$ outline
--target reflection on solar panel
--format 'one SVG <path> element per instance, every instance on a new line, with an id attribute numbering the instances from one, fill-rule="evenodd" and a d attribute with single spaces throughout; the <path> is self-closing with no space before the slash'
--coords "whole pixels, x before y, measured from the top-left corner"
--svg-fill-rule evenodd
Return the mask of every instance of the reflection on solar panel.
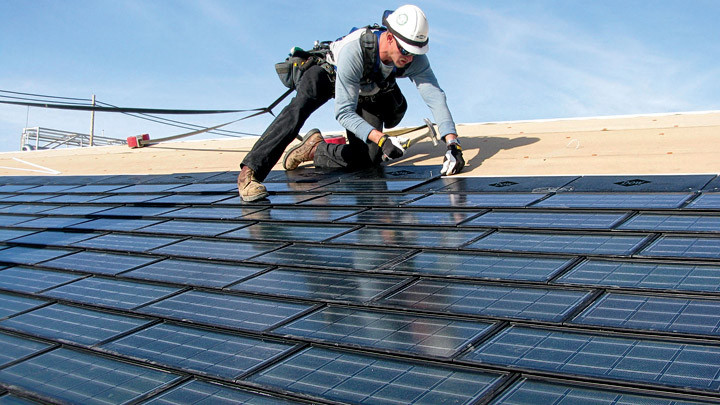
<path id="1" fill-rule="evenodd" d="M 433 404 L 445 402 L 472 403 L 501 381 L 502 377 L 493 373 L 431 365 L 426 365 L 405 361 L 310 347 L 268 369 L 251 376 L 249 380 L 258 384 L 302 393 L 329 400 L 337 400 L 363 403 L 412 403 Z"/>
<path id="2" fill-rule="evenodd" d="M 686 387 L 704 391 L 717 391 L 720 387 L 720 377 L 717 372 L 720 359 L 720 349 L 716 345 L 679 343 L 637 338 L 604 336 L 556 330 L 511 326 L 463 357 L 467 361 L 501 365 L 528 370 L 563 373 L 603 379 L 645 383 L 664 386 Z"/>
<path id="3" fill-rule="evenodd" d="M 159 324 L 103 345 L 106 350 L 139 359 L 178 368 L 188 369 L 201 374 L 234 379 L 266 362 L 270 361 L 293 347 L 293 345 L 245 337 L 196 328 L 192 328 L 169 324 Z"/>
<path id="4" fill-rule="evenodd" d="M 237 172 L 74 177 L 56 176 L 0 177 L 0 403 L 398 403 L 498 403 L 648 403 L 657 404 L 716 403 L 720 400 L 720 203 L 720 177 L 698 176 L 493 177 L 489 178 L 437 177 L 439 166 L 388 167 L 377 171 L 324 173 L 308 167 L 289 172 L 272 172 L 266 180 L 271 197 L 255 203 L 241 203 L 235 188 Z"/>
<path id="5" fill-rule="evenodd" d="M 490 329 L 493 324 L 487 323 L 404 315 L 396 313 L 386 313 L 337 307 L 328 307 L 304 317 L 274 331 L 286 335 L 305 337 L 317 340 L 340 344 L 348 344 L 377 349 L 415 353 L 441 357 L 450 357 Z"/>
<path id="6" fill-rule="evenodd" d="M 635 262 L 620 262 L 596 260 L 588 260 L 575 267 L 557 280 L 561 282 L 587 285 L 610 286 L 649 289 L 720 292 L 720 266 L 677 264 L 666 264 Z"/>

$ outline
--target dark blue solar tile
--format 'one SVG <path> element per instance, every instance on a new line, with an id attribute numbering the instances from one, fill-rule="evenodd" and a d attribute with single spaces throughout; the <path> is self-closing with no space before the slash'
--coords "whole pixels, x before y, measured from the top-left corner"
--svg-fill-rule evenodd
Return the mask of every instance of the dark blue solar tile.
<path id="1" fill-rule="evenodd" d="M 13 336 L 0 332 L 0 347 L 4 348 L 0 352 L 0 367 L 34 354 L 51 347 L 51 345 L 39 342 L 33 340 L 25 339 Z M 7 383 L 4 379 L 0 379 L 3 383 Z"/>
<path id="2" fill-rule="evenodd" d="M 561 322 L 567 316 L 590 295 L 589 291 L 490 285 L 446 282 L 442 281 L 420 280 L 380 301 L 397 307 L 438 312 L 474 315 Z"/>
<path id="3" fill-rule="evenodd" d="M 575 332 L 537 329 L 511 325 L 464 357 L 468 361 L 549 372 L 631 382 L 635 384 L 672 386 L 682 388 L 690 388 L 717 392 L 720 387 L 720 376 L 717 371 L 720 364 L 720 348 L 713 344 L 700 344 L 660 341 L 626 337 L 601 336 Z"/>
<path id="4" fill-rule="evenodd" d="M 180 187 L 182 184 L 138 184 L 126 187 L 120 188 L 113 190 L 113 193 L 119 194 L 122 193 L 132 193 L 136 194 L 153 193 L 158 193 L 163 192 Z"/>
<path id="5" fill-rule="evenodd" d="M 517 211 L 491 211 L 462 225 L 465 226 L 476 226 L 506 228 L 575 228 L 598 229 L 610 229 L 627 215 L 626 213 L 569 212 Z"/>
<path id="6" fill-rule="evenodd" d="M 149 324 L 152 320 L 114 314 L 59 304 L 55 304 L 28 312 L 0 322 L 0 327 L 40 337 L 63 342 L 75 343 L 87 346 L 94 345 L 143 326 Z"/>
<path id="7" fill-rule="evenodd" d="M 315 194 L 272 194 L 266 198 L 252 202 L 243 202 L 238 195 L 234 194 L 229 197 L 226 195 L 224 200 L 218 201 L 213 206 L 232 205 L 243 205 L 247 207 L 253 207 L 273 205 L 292 205 L 297 204 L 315 197 Z"/>
<path id="8" fill-rule="evenodd" d="M 503 193 L 481 194 L 456 194 L 433 194 L 407 204 L 407 206 L 416 207 L 514 207 L 524 207 L 544 197 L 546 194 L 530 193 Z"/>
<path id="9" fill-rule="evenodd" d="M 22 185 L 6 184 L 8 185 L 4 185 L 0 186 L 0 192 L 3 193 L 13 193 L 19 191 L 26 190 L 34 187 L 36 186 L 30 185 Z"/>
<path id="10" fill-rule="evenodd" d="M 387 209 L 372 209 L 340 220 L 340 222 L 349 223 L 382 224 L 405 225 L 443 225 L 454 226 L 476 215 L 478 212 L 448 211 L 418 211 L 398 209 L 391 210 Z"/>
<path id="11" fill-rule="evenodd" d="M 46 301 L 33 298 L 23 297 L 4 293 L 0 293 L 0 319 L 44 305 L 48 302 Z"/>
<path id="12" fill-rule="evenodd" d="M 0 205 L 0 213 L 13 214 L 34 214 L 43 212 L 58 208 L 58 205 L 54 205 L 24 204 L 20 204 L 16 205 Z"/>
<path id="13" fill-rule="evenodd" d="M 667 257 L 690 258 L 720 258 L 720 238 L 698 237 L 685 237 L 663 236 L 653 242 L 641 252 L 642 255 Z"/>
<path id="14" fill-rule="evenodd" d="M 53 400 L 68 403 L 96 404 L 123 403 L 130 402 L 179 380 L 181 376 L 151 368 L 144 367 L 78 351 L 60 348 L 46 353 L 0 371 L 0 379 L 5 383 Z"/>
<path id="15" fill-rule="evenodd" d="M 210 240 L 190 239 L 154 250 L 153 253 L 186 257 L 208 259 L 239 260 L 245 260 L 251 257 L 281 247 L 282 243 L 256 242 L 230 242 Z"/>
<path id="16" fill-rule="evenodd" d="M 314 191 L 331 192 L 360 192 L 367 193 L 398 192 L 402 192 L 421 184 L 426 180 L 349 180 L 347 181 L 341 181 L 329 184 Z"/>
<path id="17" fill-rule="evenodd" d="M 158 207 L 136 206 L 123 206 L 104 211 L 100 214 L 103 216 L 112 216 L 135 217 L 150 217 L 161 216 L 178 209 L 174 207 Z"/>
<path id="18" fill-rule="evenodd" d="M 148 405 L 174 405 L 179 403 L 190 404 L 207 404 L 230 405 L 242 404 L 255 405 L 280 405 L 298 403 L 261 394 L 228 387 L 208 382 L 192 380 L 191 381 L 167 391 L 160 395 L 144 403 Z"/>
<path id="19" fill-rule="evenodd" d="M 36 202 L 44 200 L 55 196 L 55 194 L 20 194 L 18 195 L 0 196 L 0 200 L 4 203 L 9 202 Z"/>
<path id="20" fill-rule="evenodd" d="M 693 195 L 685 193 L 587 193 L 569 192 L 571 193 L 560 193 L 552 196 L 534 205 L 538 207 L 565 208 L 600 208 L 633 209 L 665 208 L 669 209 L 678 208 Z"/>
<path id="21" fill-rule="evenodd" d="M 195 236 L 215 236 L 248 225 L 248 223 L 219 221 L 197 221 L 175 220 L 171 220 L 141 228 L 136 230 L 138 232 Z"/>
<path id="22" fill-rule="evenodd" d="M 284 269 L 277 269 L 253 278 L 231 287 L 230 290 L 235 290 L 310 299 L 359 302 L 366 302 L 372 300 L 380 295 L 385 291 L 396 286 L 404 280 L 403 278 L 389 277 L 375 277 L 346 274 L 299 271 Z"/>
<path id="23" fill-rule="evenodd" d="M 178 194 L 171 195 L 153 199 L 148 201 L 155 203 L 180 204 L 210 204 L 227 199 L 232 195 L 227 194 L 223 195 L 212 194 L 206 195 Z"/>
<path id="24" fill-rule="evenodd" d="M 351 226 L 326 226 L 314 224 L 286 224 L 258 223 L 222 235 L 223 238 L 236 238 L 256 240 L 302 241 L 305 242 L 319 242 L 354 228 Z"/>
<path id="25" fill-rule="evenodd" d="M 702 215 L 681 215 L 645 214 L 640 214 L 633 217 L 618 227 L 618 229 L 656 231 L 677 231 L 700 232 L 720 232 L 720 216 Z"/>
<path id="26" fill-rule="evenodd" d="M 91 194 L 100 193 L 104 193 L 109 192 L 116 189 L 122 188 L 122 186 L 114 185 L 96 185 L 92 184 L 90 185 L 86 185 L 78 187 L 64 191 L 64 193 L 93 193 Z"/>
<path id="27" fill-rule="evenodd" d="M 0 229 L 0 241 L 12 240 L 18 238 L 38 232 L 37 231 L 31 230 L 22 230 L 4 229 Z"/>
<path id="28" fill-rule="evenodd" d="M 432 228 L 432 229 L 376 227 L 367 226 L 333 239 L 329 242 L 334 243 L 356 244 L 365 246 L 375 244 L 381 244 L 385 246 L 418 247 L 458 248 L 482 235 L 484 231 L 468 230 L 459 230 L 454 228 L 446 229 L 442 229 Z"/>
<path id="29" fill-rule="evenodd" d="M 98 205 L 83 205 L 73 204 L 48 210 L 41 213 L 45 214 L 60 215 L 83 216 L 96 214 L 101 213 L 116 206 L 112 205 L 108 205 L 104 206 Z"/>
<path id="30" fill-rule="evenodd" d="M 473 403 L 484 395 L 504 379 L 501 375 L 488 372 L 434 365 L 368 355 L 363 355 L 314 347 L 310 347 L 269 368 L 250 376 L 249 381 L 278 389 L 310 395 L 332 401 L 359 403 L 397 403 L 410 404 Z"/>
<path id="31" fill-rule="evenodd" d="M 180 239 L 174 238 L 147 236 L 128 235 L 118 234 L 108 234 L 76 243 L 72 245 L 87 248 L 106 249 L 133 252 L 143 252 L 155 249 L 162 246 L 178 241 Z"/>
<path id="32" fill-rule="evenodd" d="M 233 283 L 262 271 L 266 267 L 256 267 L 245 265 L 227 265 L 215 263 L 183 260 L 168 259 L 142 267 L 124 274 L 124 276 L 143 279 L 197 286 L 217 287 L 220 288 Z"/>
<path id="33" fill-rule="evenodd" d="M 450 357 L 490 330 L 494 324 L 483 322 L 475 322 L 392 313 L 337 307 L 327 307 L 274 330 L 274 332 L 285 335 L 301 337 L 343 345 L 353 345 L 394 352 L 398 351 L 438 357 Z"/>
<path id="34" fill-rule="evenodd" d="M 687 208 L 698 209 L 720 209 L 720 193 L 703 192 L 700 196 L 688 204 Z"/>
<path id="35" fill-rule="evenodd" d="M 16 243 L 34 244 L 41 245 L 48 245 L 67 246 L 77 242 L 101 235 L 97 233 L 69 232 L 63 231 L 42 231 L 44 232 L 39 232 L 26 236 L 14 239 L 13 242 Z"/>
<path id="36" fill-rule="evenodd" d="M 45 217 L 25 222 L 21 225 L 22 227 L 33 228 L 61 228 L 70 227 L 77 224 L 89 221 L 89 219 L 85 218 L 59 217 Z"/>
<path id="37" fill-rule="evenodd" d="M 95 203 L 107 203 L 105 204 L 113 203 L 128 204 L 139 203 L 143 203 L 167 195 L 165 194 L 117 194 L 115 195 L 104 195 L 103 197 L 93 201 Z"/>
<path id="38" fill-rule="evenodd" d="M 95 219 L 72 226 L 70 228 L 77 229 L 103 230 L 112 231 L 132 231 L 142 227 L 148 226 L 162 222 L 162 220 L 136 219 L 106 218 L 99 219 Z"/>
<path id="39" fill-rule="evenodd" d="M 301 203 L 304 206 L 346 206 L 350 207 L 389 206 L 397 206 L 402 205 L 410 201 L 423 195 L 424 194 L 403 194 L 399 195 L 395 194 L 330 194 L 308 200 Z"/>
<path id="40" fill-rule="evenodd" d="M 174 193 L 213 193 L 236 192 L 238 185 L 234 182 L 232 183 L 200 183 L 185 185 L 177 188 L 173 188 L 172 191 Z"/>
<path id="41" fill-rule="evenodd" d="M 268 341 L 202 329 L 185 327 L 171 324 L 159 324 L 103 345 L 106 350 L 147 362 L 151 362 L 213 376 L 234 379 L 266 362 L 271 361 L 295 346 L 291 344 Z"/>
<path id="42" fill-rule="evenodd" d="M 37 216 L 17 215 L 0 215 L 0 226 L 11 226 L 39 218 Z"/>
<path id="43" fill-rule="evenodd" d="M 162 298 L 179 291 L 180 289 L 149 284 L 93 277 L 80 280 L 42 293 L 42 295 L 82 303 L 114 308 L 131 309 Z"/>
<path id="44" fill-rule="evenodd" d="M 453 252 L 445 253 L 425 251 L 392 267 L 393 271 L 436 275 L 496 279 L 539 281 L 546 281 L 570 263 L 573 259 L 567 258 L 544 258 L 521 256 L 508 256 L 489 254 L 469 254 Z"/>
<path id="45" fill-rule="evenodd" d="M 375 249 L 355 247 L 347 248 L 335 246 L 331 247 L 325 247 L 293 245 L 253 258 L 256 262 L 290 266 L 299 266 L 364 270 L 371 270 L 409 253 L 409 250 L 393 249 Z"/>
<path id="46" fill-rule="evenodd" d="M 247 330 L 262 331 L 310 309 L 310 305 L 274 300 L 196 291 L 189 291 L 142 308 L 141 312 L 182 320 L 187 320 L 203 324 L 236 328 Z"/>
<path id="47" fill-rule="evenodd" d="M 608 175 L 606 176 L 584 176 L 566 185 L 564 189 L 581 192 L 583 191 L 602 192 L 678 192 L 700 190 L 716 176 L 712 175 L 653 175 L 631 176 Z"/>
<path id="48" fill-rule="evenodd" d="M 39 247 L 35 248 L 23 247 L 11 247 L 11 248 L 0 250 L 0 262 L 3 262 L 19 264 L 35 264 L 72 253 L 77 252 L 77 250 L 56 249 Z"/>
<path id="49" fill-rule="evenodd" d="M 10 394 L 0 395 L 0 405 L 38 405 L 42 402 L 37 402 L 17 396 Z"/>
<path id="50" fill-rule="evenodd" d="M 491 234 L 468 246 L 468 248 L 477 249 L 520 252 L 572 253 L 587 254 L 620 255 L 628 255 L 632 253 L 647 240 L 648 235 L 592 234 L 568 233 L 535 233 L 509 232 L 500 231 Z"/>
<path id="51" fill-rule="evenodd" d="M 222 207 L 188 207 L 186 208 L 178 209 L 158 216 L 162 217 L 183 218 L 214 219 L 236 219 L 260 210 L 266 209 L 263 207 L 244 207 L 240 208 Z"/>
<path id="52" fill-rule="evenodd" d="M 39 194 L 46 193 L 50 194 L 63 192 L 66 190 L 79 187 L 77 185 L 43 185 L 23 190 L 23 194 Z"/>
<path id="53" fill-rule="evenodd" d="M 622 262 L 594 260 L 588 260 L 580 264 L 558 279 L 557 282 L 574 284 L 638 288 L 695 291 L 720 292 L 720 266 L 680 264 L 666 264 L 635 262 Z"/>
<path id="54" fill-rule="evenodd" d="M 79 275 L 21 267 L 13 267 L 0 271 L 0 288 L 8 290 L 31 293 L 37 292 L 63 284 L 84 277 Z"/>
<path id="55" fill-rule="evenodd" d="M 676 298 L 612 293 L 606 293 L 572 320 L 576 323 L 643 330 L 657 330 L 667 332 L 676 332 L 695 335 L 720 335 L 720 313 L 718 309 L 720 301 L 709 299 Z"/>
<path id="56" fill-rule="evenodd" d="M 699 405 L 705 402 L 698 402 L 635 392 L 596 388 L 592 388 L 553 382 L 536 381 L 524 378 L 511 386 L 490 404 L 494 405 L 548 404 L 586 404 L 603 405 L 634 404 L 670 405 Z"/>
<path id="57" fill-rule="evenodd" d="M 509 193 L 514 192 L 546 192 L 555 191 L 578 177 L 576 176 L 527 176 L 525 177 L 460 177 L 454 178 L 448 177 L 440 178 L 417 189 L 422 190 L 448 192 L 505 192 Z"/>
<path id="58" fill-rule="evenodd" d="M 104 194 L 63 194 L 43 200 L 44 203 L 80 203 L 95 202 L 99 199 L 104 197 Z"/>
<path id="59" fill-rule="evenodd" d="M 250 220 L 290 221 L 313 222 L 330 222 L 335 221 L 359 211 L 358 210 L 326 209 L 292 208 L 274 207 L 244 216 L 243 219 Z"/>
<path id="60" fill-rule="evenodd" d="M 71 255 L 56 259 L 43 263 L 43 266 L 62 269 L 100 274 L 114 275 L 151 262 L 158 259 L 139 256 L 134 256 L 97 252 L 83 251 Z"/>

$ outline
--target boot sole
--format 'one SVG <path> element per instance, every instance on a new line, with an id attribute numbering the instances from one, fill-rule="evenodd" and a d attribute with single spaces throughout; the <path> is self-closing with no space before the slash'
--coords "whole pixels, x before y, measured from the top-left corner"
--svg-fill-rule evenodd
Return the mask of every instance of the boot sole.
<path id="1" fill-rule="evenodd" d="M 302 142 L 294 146 L 286 152 L 285 156 L 283 160 L 283 168 L 287 171 L 292 170 L 296 170 L 294 169 L 288 169 L 288 158 L 292 152 L 303 146 L 315 133 L 319 133 L 320 131 L 318 130 L 316 131 L 312 131 L 305 135 Z"/>
<path id="2" fill-rule="evenodd" d="M 244 196 L 240 195 L 242 201 L 248 202 L 252 202 L 263 199 L 267 198 L 269 195 L 268 191 L 254 196 L 246 197 L 242 197 Z"/>

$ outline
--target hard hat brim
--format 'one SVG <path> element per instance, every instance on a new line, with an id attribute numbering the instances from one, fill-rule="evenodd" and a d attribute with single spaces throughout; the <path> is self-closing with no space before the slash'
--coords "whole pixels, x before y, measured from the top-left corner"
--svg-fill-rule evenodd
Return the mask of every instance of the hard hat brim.
<path id="1" fill-rule="evenodd" d="M 396 36 L 394 36 L 395 40 L 399 43 L 402 48 L 414 55 L 422 55 L 426 54 L 429 50 L 429 44 L 427 43 L 421 47 L 414 45 L 409 44 Z"/>

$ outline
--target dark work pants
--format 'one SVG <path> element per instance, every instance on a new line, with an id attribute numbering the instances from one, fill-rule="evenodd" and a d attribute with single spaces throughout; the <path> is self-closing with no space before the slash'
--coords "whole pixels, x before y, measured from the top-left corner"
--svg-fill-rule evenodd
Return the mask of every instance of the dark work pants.
<path id="1" fill-rule="evenodd" d="M 263 181 L 280 158 L 287 147 L 295 138 L 309 116 L 334 95 L 334 84 L 326 70 L 318 66 L 313 66 L 304 73 L 297 87 L 297 94 L 291 101 L 276 117 L 243 160 L 241 165 L 250 167 L 259 181 Z M 349 144 L 343 145 L 320 143 L 315 153 L 315 166 L 325 168 L 348 168 L 353 169 L 370 167 L 381 162 L 381 153 L 376 144 L 370 141 L 366 143 L 348 131 Z M 405 99 L 398 87 L 395 85 L 388 90 L 369 98 L 360 97 L 357 112 L 375 128 L 382 130 L 383 124 L 387 127 L 396 126 L 402 118 L 407 107 Z"/>

